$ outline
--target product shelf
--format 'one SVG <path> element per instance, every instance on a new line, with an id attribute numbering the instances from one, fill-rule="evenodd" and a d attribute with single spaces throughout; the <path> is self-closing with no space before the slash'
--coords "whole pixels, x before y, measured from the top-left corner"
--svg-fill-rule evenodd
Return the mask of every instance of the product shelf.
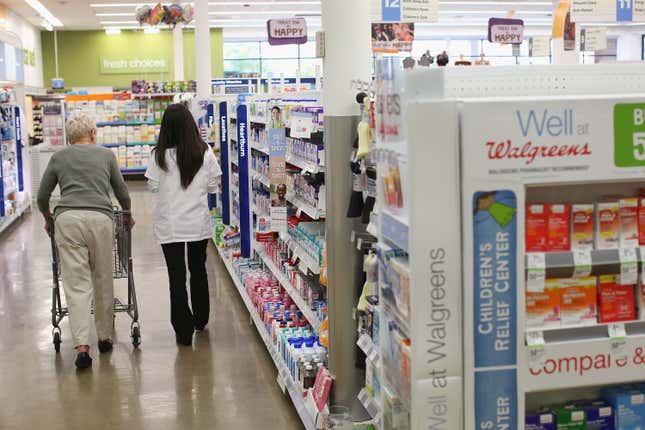
<path id="1" fill-rule="evenodd" d="M 285 364 L 278 354 L 272 342 L 268 333 L 257 312 L 254 308 L 240 280 L 235 271 L 231 262 L 218 246 L 215 246 L 249 313 L 259 334 L 263 341 L 277 369 L 279 378 L 284 382 L 284 386 L 290 397 L 306 430 L 315 430 L 315 423 L 309 412 L 306 408 L 303 396 L 299 391 Z"/>
<path id="2" fill-rule="evenodd" d="M 289 194 L 286 198 L 288 202 L 289 202 L 297 208 L 312 218 L 312 219 L 317 220 L 325 217 L 325 211 L 317 208 L 305 202 L 294 194 Z"/>
<path id="3" fill-rule="evenodd" d="M 379 215 L 379 222 L 381 230 L 381 236 L 404 251 L 409 252 L 409 231 L 408 220 L 398 215 L 394 214 L 385 208 L 381 208 Z"/>
<path id="4" fill-rule="evenodd" d="M 156 122 L 152 121 L 114 121 L 110 122 L 97 122 L 96 125 L 97 127 L 112 126 L 129 126 L 152 125 L 156 125 Z"/>
<path id="5" fill-rule="evenodd" d="M 298 244 L 287 235 L 283 237 L 289 248 L 294 254 L 294 255 L 300 259 L 302 265 L 303 262 L 305 266 L 305 272 L 307 269 L 314 274 L 320 274 L 320 266 L 318 262 L 317 262 L 302 249 L 299 244 Z"/>
<path id="6" fill-rule="evenodd" d="M 316 314 L 311 310 L 309 305 L 305 301 L 300 294 L 291 284 L 285 274 L 281 272 L 277 266 L 261 247 L 261 245 L 256 244 L 255 250 L 262 260 L 267 268 L 269 269 L 294 301 L 305 317 L 317 333 L 318 333 L 319 328 L 322 323 Z"/>
<path id="7" fill-rule="evenodd" d="M 597 276 L 609 274 L 619 274 L 621 270 L 620 249 L 602 249 L 588 251 L 591 255 L 591 276 Z M 573 276 L 575 271 L 574 252 L 545 252 L 545 274 L 546 278 L 568 278 Z M 635 249 L 639 273 L 642 265 L 642 259 L 645 255 L 641 254 L 640 247 Z M 527 275 L 529 270 L 528 265 L 529 258 L 527 255 L 525 264 Z"/>
<path id="8" fill-rule="evenodd" d="M 0 224 L 0 234 L 4 232 L 7 229 L 20 218 L 25 212 L 31 208 L 30 204 L 22 208 L 17 211 L 17 212 L 10 216 L 6 217 L 4 222 Z"/>
<path id="9" fill-rule="evenodd" d="M 258 142 L 251 141 L 250 145 L 251 149 L 261 152 L 267 155 L 269 155 L 269 150 L 268 146 L 259 144 Z"/>
<path id="10" fill-rule="evenodd" d="M 128 146 L 138 146 L 149 145 L 151 146 L 156 145 L 156 142 L 128 142 L 126 143 L 122 143 L 110 144 L 104 143 L 106 144 L 98 144 L 101 146 L 109 148 L 113 147 Z"/>
<path id="11" fill-rule="evenodd" d="M 252 175 L 254 180 L 258 180 L 261 184 L 267 187 L 270 187 L 270 181 L 268 177 L 254 170 L 252 170 Z"/>
<path id="12" fill-rule="evenodd" d="M 365 333 L 362 333 L 359 329 L 359 337 L 356 343 L 366 356 L 371 359 L 377 368 L 380 364 L 380 358 L 379 349 L 373 342 L 371 337 Z"/>
<path id="13" fill-rule="evenodd" d="M 601 339 L 606 339 L 610 338 L 609 329 L 618 324 L 624 325 L 627 337 L 641 335 L 645 336 L 645 320 L 632 320 L 630 321 L 604 323 L 598 323 L 591 325 L 565 326 L 550 328 L 527 328 L 525 333 L 542 333 L 545 344 Z"/>
<path id="14" fill-rule="evenodd" d="M 376 422 L 380 421 L 381 407 L 378 402 L 367 389 L 368 388 L 363 388 L 357 396 L 363 406 L 372 418 Z"/>
<path id="15" fill-rule="evenodd" d="M 286 157 L 286 162 L 306 172 L 310 172 L 314 174 L 324 172 L 324 166 L 312 163 L 299 157 L 288 154 Z"/>

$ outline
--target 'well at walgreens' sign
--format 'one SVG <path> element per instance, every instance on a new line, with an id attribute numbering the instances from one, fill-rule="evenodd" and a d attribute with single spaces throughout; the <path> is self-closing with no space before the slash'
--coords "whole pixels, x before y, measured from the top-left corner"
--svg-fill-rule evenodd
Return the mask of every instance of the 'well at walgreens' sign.
<path id="1" fill-rule="evenodd" d="M 524 23 L 522 19 L 496 18 L 490 18 L 488 25 L 488 40 L 493 43 L 517 44 L 521 44 L 523 39 Z"/>
<path id="2" fill-rule="evenodd" d="M 305 18 L 287 18 L 285 19 L 272 19 L 267 21 L 268 40 L 270 45 L 303 44 L 307 42 L 307 30 Z"/>

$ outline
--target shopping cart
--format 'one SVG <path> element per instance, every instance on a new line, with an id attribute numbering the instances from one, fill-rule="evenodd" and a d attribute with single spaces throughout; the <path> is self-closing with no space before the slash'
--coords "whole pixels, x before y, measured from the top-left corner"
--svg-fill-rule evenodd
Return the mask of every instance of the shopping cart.
<path id="1" fill-rule="evenodd" d="M 128 314 L 131 318 L 131 334 L 132 344 L 136 348 L 140 345 L 141 339 L 138 310 L 133 273 L 133 265 L 131 253 L 131 243 L 130 212 L 114 209 L 113 267 L 113 279 L 127 279 L 128 287 L 127 304 L 115 297 L 114 304 L 115 320 L 116 313 L 123 312 Z M 50 228 L 51 236 L 53 284 L 51 312 L 53 329 L 52 331 L 54 348 L 56 352 L 60 352 L 61 336 L 60 322 L 69 314 L 68 308 L 62 305 L 60 290 L 61 276 L 61 270 L 58 249 L 55 238 L 53 222 Z"/>

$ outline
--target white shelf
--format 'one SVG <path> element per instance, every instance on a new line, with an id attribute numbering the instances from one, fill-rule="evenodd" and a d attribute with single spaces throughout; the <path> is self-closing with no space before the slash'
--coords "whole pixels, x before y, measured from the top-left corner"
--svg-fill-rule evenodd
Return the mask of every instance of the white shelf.
<path id="1" fill-rule="evenodd" d="M 4 232 L 7 229 L 23 215 L 31 206 L 32 205 L 27 205 L 12 215 L 5 218 L 5 222 L 1 224 L 0 225 L 0 233 Z"/>
<path id="2" fill-rule="evenodd" d="M 268 177 L 257 172 L 258 171 L 252 170 L 252 176 L 254 180 L 258 180 L 261 183 L 267 187 L 270 187 L 270 181 Z"/>
<path id="3" fill-rule="evenodd" d="M 300 199 L 300 198 L 293 194 L 287 196 L 287 201 L 315 220 L 325 217 L 325 211 L 314 207 Z"/>
<path id="4" fill-rule="evenodd" d="M 374 420 L 378 422 L 380 420 L 381 410 L 381 406 L 366 388 L 363 388 L 357 396 L 363 406 L 372 418 Z"/>
<path id="5" fill-rule="evenodd" d="M 268 146 L 259 144 L 259 143 L 254 141 L 250 141 L 250 145 L 251 149 L 254 149 L 267 155 L 269 155 L 269 150 Z"/>
<path id="6" fill-rule="evenodd" d="M 303 171 L 307 171 L 313 173 L 319 173 L 324 171 L 324 167 L 317 164 L 312 163 L 308 161 L 292 155 L 287 154 L 286 158 L 286 162 L 303 170 Z"/>
<path id="7" fill-rule="evenodd" d="M 266 329 L 257 312 L 254 308 L 235 271 L 230 260 L 225 256 L 220 248 L 215 246 L 236 287 L 251 317 L 258 332 L 275 364 L 279 376 L 284 382 L 285 389 L 289 394 L 299 416 L 306 430 L 315 430 L 315 423 L 305 406 L 304 398 L 295 383 L 285 364 L 277 352 Z"/>
<path id="8" fill-rule="evenodd" d="M 301 264 L 305 263 L 304 264 L 308 270 L 315 274 L 320 274 L 320 267 L 319 263 L 310 256 L 293 240 L 287 235 L 285 239 L 286 243 L 296 256 L 301 260 Z"/>
<path id="9" fill-rule="evenodd" d="M 284 273 L 282 273 L 275 263 L 271 259 L 261 247 L 261 245 L 257 244 L 255 250 L 266 266 L 273 274 L 290 296 L 317 333 L 318 333 L 319 328 L 322 323 L 318 317 L 301 296 L 299 292 L 293 287 Z"/>

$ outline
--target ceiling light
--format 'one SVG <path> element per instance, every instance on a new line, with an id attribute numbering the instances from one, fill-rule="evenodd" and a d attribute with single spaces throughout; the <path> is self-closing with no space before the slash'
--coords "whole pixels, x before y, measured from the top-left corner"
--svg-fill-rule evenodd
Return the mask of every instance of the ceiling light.
<path id="1" fill-rule="evenodd" d="M 133 11 L 134 12 L 120 13 L 96 13 L 96 16 L 99 17 L 119 16 L 133 16 L 135 12 Z"/>
<path id="2" fill-rule="evenodd" d="M 106 28 L 105 31 L 106 35 L 117 35 L 121 34 L 121 29 L 119 28 Z"/>
<path id="3" fill-rule="evenodd" d="M 101 21 L 100 24 L 103 25 L 124 25 L 137 24 L 137 21 Z"/>
<path id="4" fill-rule="evenodd" d="M 40 1 L 36 0 L 25 0 L 26 3 L 33 9 L 43 18 L 49 22 L 53 27 L 63 27 L 63 23 L 50 12 Z"/>
<path id="5" fill-rule="evenodd" d="M 145 27 L 144 30 L 144 34 L 150 34 L 150 35 L 154 34 L 158 34 L 160 33 L 160 29 L 157 27 Z"/>
<path id="6" fill-rule="evenodd" d="M 49 31 L 53 31 L 53 27 L 50 22 L 45 19 L 43 19 L 41 23 L 41 25 L 45 30 Z"/>
<path id="7" fill-rule="evenodd" d="M 253 6 L 271 6 L 290 5 L 294 6 L 303 5 L 321 5 L 321 1 L 253 1 L 249 3 Z M 157 3 L 92 3 L 89 7 L 96 8 L 125 7 L 153 6 Z M 208 2 L 208 6 L 242 6 L 247 5 L 250 1 L 241 1 L 237 2 L 229 1 Z"/>

